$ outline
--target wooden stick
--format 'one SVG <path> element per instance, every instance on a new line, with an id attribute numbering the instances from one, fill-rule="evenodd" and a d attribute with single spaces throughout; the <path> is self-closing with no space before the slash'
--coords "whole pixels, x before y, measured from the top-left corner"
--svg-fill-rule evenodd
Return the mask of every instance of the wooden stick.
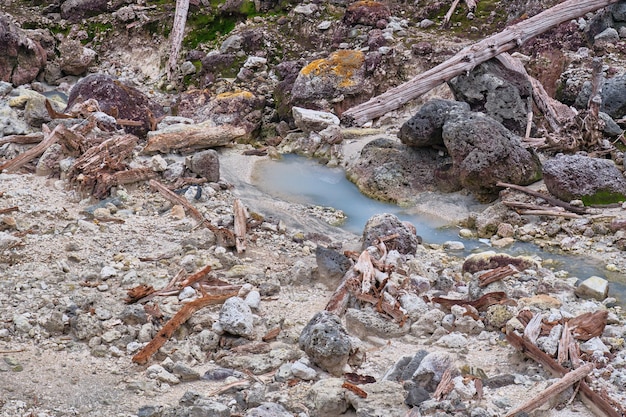
<path id="1" fill-rule="evenodd" d="M 17 206 L 12 206 L 14 207 L 3 208 L 5 209 L 0 209 L 0 214 L 5 214 L 10 213 L 15 211 L 19 211 L 19 207 Z"/>
<path id="2" fill-rule="evenodd" d="M 574 213 L 570 213 L 558 211 L 546 210 L 524 210 L 518 212 L 522 215 L 551 216 L 555 217 L 574 218 L 580 218 L 580 216 Z"/>
<path id="3" fill-rule="evenodd" d="M 210 223 L 210 221 L 203 216 L 200 212 L 183 197 L 176 194 L 170 190 L 163 184 L 156 180 L 152 179 L 149 183 L 151 187 L 160 193 L 168 200 L 174 204 L 182 205 L 188 213 L 202 225 L 210 229 L 211 231 L 215 232 L 219 229 Z"/>
<path id="4" fill-rule="evenodd" d="M 0 138 L 0 146 L 7 143 L 26 144 L 31 144 L 40 143 L 43 139 L 45 135 L 41 132 L 36 132 L 36 133 L 21 135 L 11 135 Z"/>
<path id="5" fill-rule="evenodd" d="M 447 27 L 454 11 L 456 8 L 460 0 L 453 0 L 452 4 L 450 8 L 444 17 L 441 27 Z"/>
<path id="6" fill-rule="evenodd" d="M 587 210 L 586 208 L 577 207 L 553 197 L 540 193 L 523 186 L 503 182 L 499 182 L 495 185 L 499 187 L 510 188 L 528 194 L 535 197 L 541 198 L 545 200 L 550 204 L 564 208 L 569 211 L 578 214 L 586 214 Z"/>
<path id="7" fill-rule="evenodd" d="M 4 164 L 0 165 L 0 171 L 5 170 L 8 172 L 14 172 L 33 159 L 43 154 L 45 150 L 60 139 L 60 132 L 64 127 L 61 125 L 57 125 L 54 130 L 46 134 L 41 142 L 27 151 L 5 162 Z"/>
<path id="8" fill-rule="evenodd" d="M 207 295 L 184 305 L 178 313 L 163 326 L 152 340 L 139 352 L 133 356 L 132 361 L 139 364 L 146 364 L 150 358 L 171 337 L 173 333 L 193 315 L 197 311 L 209 305 L 220 304 L 232 297 L 237 295 L 237 292 L 223 295 Z"/>
<path id="9" fill-rule="evenodd" d="M 341 119 L 347 124 L 362 125 L 371 120 L 396 109 L 456 76 L 471 70 L 478 65 L 502 53 L 521 45 L 530 39 L 562 23 L 579 17 L 617 2 L 619 0 L 567 0 L 530 18 L 508 27 L 498 34 L 489 37 L 479 42 L 464 48 L 451 58 L 406 82 L 344 112 Z"/>
<path id="10" fill-rule="evenodd" d="M 546 369 L 554 375 L 560 377 L 564 376 L 569 371 L 558 363 L 551 357 L 536 346 L 511 331 L 506 334 L 507 339 L 512 346 L 527 356 L 538 362 Z M 590 410 L 599 417 L 622 417 L 622 414 L 617 412 L 607 400 L 602 396 L 596 393 L 583 381 L 580 382 L 580 389 L 581 399 Z"/>
<path id="11" fill-rule="evenodd" d="M 569 387 L 587 376 L 594 368 L 593 364 L 587 364 L 577 369 L 569 372 L 568 372 L 557 382 L 551 385 L 543 391 L 523 404 L 508 412 L 505 417 L 513 417 L 521 413 L 527 413 L 539 407 Z"/>
<path id="12" fill-rule="evenodd" d="M 237 253 L 243 253 L 246 249 L 246 244 L 247 222 L 248 214 L 245 206 L 241 203 L 240 199 L 235 199 L 233 207 L 234 221 L 234 229 L 236 248 Z"/>

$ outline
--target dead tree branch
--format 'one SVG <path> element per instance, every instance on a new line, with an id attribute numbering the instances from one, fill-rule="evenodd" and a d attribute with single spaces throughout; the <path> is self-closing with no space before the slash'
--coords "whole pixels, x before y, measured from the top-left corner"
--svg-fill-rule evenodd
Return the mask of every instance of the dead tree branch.
<path id="1" fill-rule="evenodd" d="M 171 81 L 175 71 L 179 53 L 184 36 L 184 32 L 186 23 L 189 6 L 189 0 L 177 0 L 176 4 L 175 15 L 171 37 L 171 49 L 167 69 L 168 80 Z"/>
<path id="2" fill-rule="evenodd" d="M 519 23 L 509 26 L 499 33 L 472 45 L 464 48 L 453 57 L 405 83 L 350 109 L 343 113 L 342 118 L 346 124 L 362 125 L 371 120 L 398 108 L 445 82 L 502 53 L 521 45 L 530 39 L 562 23 L 579 17 L 617 2 L 619 0 L 592 0 L 588 1 L 572 0 L 567 0 L 547 10 Z"/>

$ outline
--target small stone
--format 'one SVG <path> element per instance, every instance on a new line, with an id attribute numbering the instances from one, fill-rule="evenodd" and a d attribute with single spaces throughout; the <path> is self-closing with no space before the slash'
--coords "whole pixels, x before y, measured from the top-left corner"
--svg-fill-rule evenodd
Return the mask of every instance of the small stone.
<path id="1" fill-rule="evenodd" d="M 456 349 L 464 347 L 468 345 L 468 340 L 465 336 L 458 332 L 454 332 L 440 338 L 437 342 L 438 345 L 444 346 L 450 348 Z"/>
<path id="2" fill-rule="evenodd" d="M 317 372 L 312 368 L 300 361 L 295 361 L 291 367 L 291 373 L 296 377 L 306 381 L 316 379 Z"/>
<path id="3" fill-rule="evenodd" d="M 175 385 L 180 383 L 180 379 L 173 374 L 167 371 L 163 366 L 155 364 L 147 368 L 146 372 L 149 378 L 156 379 L 162 382 L 165 382 L 171 385 Z"/>
<path id="4" fill-rule="evenodd" d="M 463 228 L 464 229 L 460 229 L 458 233 L 459 237 L 467 239 L 473 238 L 475 236 L 473 231 L 469 229 Z"/>
<path id="5" fill-rule="evenodd" d="M 107 280 L 109 279 L 117 276 L 118 272 L 114 267 L 108 266 L 106 266 L 101 269 L 100 274 L 100 278 L 103 280 Z"/>
<path id="6" fill-rule="evenodd" d="M 608 295 L 609 287 L 609 283 L 606 279 L 596 276 L 591 276 L 591 277 L 582 282 L 576 289 L 575 292 L 576 295 L 582 298 L 591 298 L 596 299 L 600 301 L 604 300 Z"/>
<path id="7" fill-rule="evenodd" d="M 240 297 L 231 297 L 225 301 L 220 312 L 219 319 L 219 324 L 223 330 L 233 335 L 248 337 L 252 337 L 254 332 L 253 319 L 253 315 L 249 306 Z"/>
<path id="8" fill-rule="evenodd" d="M 312 362 L 328 372 L 336 376 L 342 375 L 352 347 L 350 339 L 346 331 L 341 324 L 339 317 L 327 311 L 323 311 L 316 314 L 303 329 L 299 338 L 299 347 L 306 352 Z"/>
<path id="9" fill-rule="evenodd" d="M 462 242 L 458 241 L 447 241 L 443 243 L 443 250 L 459 251 L 463 251 L 465 248 L 465 246 Z"/>
<path id="10" fill-rule="evenodd" d="M 181 300 L 188 299 L 196 296 L 196 292 L 194 288 L 189 286 L 183 288 L 178 295 L 178 299 Z"/>
<path id="11" fill-rule="evenodd" d="M 180 362 L 175 362 L 172 367 L 171 372 L 179 378 L 183 382 L 199 380 L 201 375 L 196 371 L 191 368 Z"/>
<path id="12" fill-rule="evenodd" d="M 245 298 L 245 303 L 253 310 L 258 310 L 260 306 L 261 298 L 259 291 L 253 290 L 248 293 Z"/>
<path id="13" fill-rule="evenodd" d="M 97 307 L 94 312 L 95 316 L 100 320 L 107 320 L 111 318 L 112 317 L 112 313 L 108 310 L 100 307 Z"/>

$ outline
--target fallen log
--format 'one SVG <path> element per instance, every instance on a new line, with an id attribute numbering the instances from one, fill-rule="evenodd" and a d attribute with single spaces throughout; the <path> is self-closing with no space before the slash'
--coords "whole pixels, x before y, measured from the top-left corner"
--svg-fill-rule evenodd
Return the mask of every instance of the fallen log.
<path id="1" fill-rule="evenodd" d="M 568 373 L 568 369 L 559 364 L 551 357 L 533 344 L 511 331 L 506 333 L 506 338 L 513 347 L 522 353 L 539 363 L 552 374 L 555 376 L 561 377 Z M 586 406 L 590 410 L 596 415 L 600 417 L 619 417 L 623 415 L 622 413 L 617 411 L 603 396 L 593 391 L 586 382 L 581 381 L 580 386 L 580 391 L 581 399 Z"/>
<path id="2" fill-rule="evenodd" d="M 148 154 L 159 152 L 164 153 L 168 153 L 172 151 L 187 151 L 212 148 L 229 144 L 239 139 L 246 138 L 249 134 L 246 128 L 239 126 L 227 125 L 227 124 L 216 126 L 211 122 L 205 122 L 194 125 L 178 124 L 169 126 L 161 130 L 148 132 L 146 145 L 141 153 Z"/>
<path id="3" fill-rule="evenodd" d="M 237 295 L 237 292 L 223 295 L 206 295 L 200 298 L 185 304 L 177 314 L 164 325 L 150 342 L 143 349 L 133 356 L 132 361 L 139 364 L 143 364 L 147 363 L 151 356 L 171 337 L 173 333 L 193 315 L 197 311 L 209 305 L 220 304 L 226 301 L 227 299 Z"/>
<path id="4" fill-rule="evenodd" d="M 557 382 L 553 384 L 523 404 L 508 412 L 505 417 L 513 417 L 518 415 L 518 413 L 529 413 L 547 402 L 570 386 L 576 383 L 587 376 L 593 369 L 593 364 L 587 364 L 577 369 L 569 372 L 568 372 Z"/>
<path id="5" fill-rule="evenodd" d="M 342 121 L 348 125 L 362 125 L 371 120 L 396 109 L 458 75 L 470 71 L 478 65 L 502 53 L 521 45 L 536 36 L 563 23 L 618 2 L 618 0 L 567 0 L 530 18 L 508 27 L 498 34 L 489 37 L 479 42 L 464 48 L 451 58 L 429 70 L 394 88 L 363 103 L 349 109 L 342 114 Z"/>

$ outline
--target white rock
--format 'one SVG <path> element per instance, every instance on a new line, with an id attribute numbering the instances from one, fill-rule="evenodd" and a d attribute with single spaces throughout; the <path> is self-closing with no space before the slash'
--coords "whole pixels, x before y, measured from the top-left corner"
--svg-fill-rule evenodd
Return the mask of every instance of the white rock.
<path id="1" fill-rule="evenodd" d="M 340 121 L 338 117 L 331 113 L 313 110 L 297 107 L 292 107 L 292 114 L 294 118 L 294 122 L 298 128 L 306 132 L 318 132 L 326 128 L 331 125 L 339 125 Z"/>
<path id="2" fill-rule="evenodd" d="M 576 288 L 575 293 L 578 296 L 582 298 L 593 298 L 600 301 L 604 300 L 608 295 L 609 287 L 609 283 L 606 279 L 596 276 L 592 276 L 585 280 Z"/>
<path id="3" fill-rule="evenodd" d="M 299 361 L 295 361 L 291 367 L 291 372 L 294 376 L 303 380 L 312 380 L 316 378 L 317 373 L 314 369 Z"/>

